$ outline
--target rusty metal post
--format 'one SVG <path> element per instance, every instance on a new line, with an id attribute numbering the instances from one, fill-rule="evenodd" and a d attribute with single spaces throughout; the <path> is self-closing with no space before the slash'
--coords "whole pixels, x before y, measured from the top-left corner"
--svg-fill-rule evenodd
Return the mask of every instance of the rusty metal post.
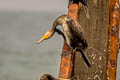
<path id="1" fill-rule="evenodd" d="M 110 19 L 109 24 L 109 29 L 108 27 L 109 31 L 109 35 L 108 50 L 108 59 L 107 74 L 108 72 L 107 77 L 108 75 L 107 79 L 110 80 L 116 80 L 116 76 L 117 64 L 117 60 L 119 45 L 119 3 L 118 5 L 119 1 L 117 0 L 110 0 L 109 7 L 109 12 L 110 10 L 109 15 L 109 21 Z"/>
<path id="2" fill-rule="evenodd" d="M 73 61 L 74 57 L 74 53 L 69 54 L 64 56 L 61 56 L 61 61 L 60 68 L 59 79 L 70 79 L 71 78 L 73 74 L 74 60 Z M 77 20 L 78 18 L 78 11 L 79 5 L 77 4 L 73 4 L 69 6 L 68 11 L 68 15 L 72 17 L 73 19 Z M 62 52 L 63 55 L 65 52 L 70 52 L 71 49 L 70 48 L 66 43 L 64 40 L 64 46 Z"/>

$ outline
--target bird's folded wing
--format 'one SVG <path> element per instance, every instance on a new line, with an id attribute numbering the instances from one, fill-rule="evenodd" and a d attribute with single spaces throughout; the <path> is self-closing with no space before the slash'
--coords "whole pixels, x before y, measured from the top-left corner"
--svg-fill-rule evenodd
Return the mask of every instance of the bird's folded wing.
<path id="1" fill-rule="evenodd" d="M 67 23 L 74 35 L 75 35 L 80 38 L 83 36 L 83 32 L 82 28 L 78 22 L 72 19 L 69 21 L 67 21 Z"/>

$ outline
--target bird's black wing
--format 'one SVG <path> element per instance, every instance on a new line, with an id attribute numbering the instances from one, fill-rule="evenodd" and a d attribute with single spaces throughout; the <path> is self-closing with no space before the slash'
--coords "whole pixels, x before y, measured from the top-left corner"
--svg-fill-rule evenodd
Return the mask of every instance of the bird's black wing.
<path id="1" fill-rule="evenodd" d="M 84 49 L 88 47 L 88 45 L 86 39 L 84 37 L 84 31 L 82 29 L 81 25 L 76 21 L 72 19 L 68 21 L 67 22 L 67 23 L 71 30 L 73 34 L 74 35 L 79 38 L 79 39 L 83 45 Z"/>
<path id="2" fill-rule="evenodd" d="M 67 22 L 67 23 L 73 34 L 75 36 L 79 38 L 81 43 L 82 43 L 82 46 L 76 46 L 76 50 L 81 52 L 83 58 L 86 63 L 90 68 L 91 64 L 88 58 L 87 57 L 86 53 L 84 52 L 85 48 L 87 48 L 88 45 L 86 39 L 84 37 L 84 30 L 83 32 L 82 28 L 78 22 L 72 19 L 68 21 Z M 82 47 L 83 47 L 83 48 L 82 49 Z"/>
<path id="3" fill-rule="evenodd" d="M 72 19 L 68 21 L 67 22 L 67 23 L 69 27 L 73 33 L 75 35 L 80 38 L 83 36 L 83 32 L 82 28 L 78 22 Z"/>

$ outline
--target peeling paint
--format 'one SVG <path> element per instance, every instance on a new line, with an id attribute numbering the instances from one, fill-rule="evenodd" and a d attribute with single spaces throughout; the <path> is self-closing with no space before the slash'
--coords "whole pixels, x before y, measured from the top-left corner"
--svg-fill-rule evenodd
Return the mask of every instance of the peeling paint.
<path id="1" fill-rule="evenodd" d="M 104 18 L 104 21 L 108 19 Z"/>
<path id="2" fill-rule="evenodd" d="M 95 75 L 94 78 L 94 80 L 96 79 L 101 80 L 101 79 L 99 75 Z"/>
<path id="3" fill-rule="evenodd" d="M 100 71 L 100 73 L 103 73 L 103 71 Z"/>
<path id="4" fill-rule="evenodd" d="M 107 77 L 107 80 L 111 79 L 108 77 Z"/>
<path id="5" fill-rule="evenodd" d="M 100 55 L 99 60 L 102 60 L 102 57 Z"/>
<path id="6" fill-rule="evenodd" d="M 103 51 L 106 52 L 106 50 Z"/>
<path id="7" fill-rule="evenodd" d="M 88 80 L 92 79 L 89 77 L 88 77 Z"/>
<path id="8" fill-rule="evenodd" d="M 96 3 L 97 5 L 97 0 L 93 0 L 95 5 Z"/>
<path id="9" fill-rule="evenodd" d="M 103 66 L 100 65 L 97 67 L 101 68 Z"/>
<path id="10" fill-rule="evenodd" d="M 94 62 L 91 63 L 94 64 Z"/>
<path id="11" fill-rule="evenodd" d="M 109 39 L 108 41 L 110 42 L 112 40 Z"/>

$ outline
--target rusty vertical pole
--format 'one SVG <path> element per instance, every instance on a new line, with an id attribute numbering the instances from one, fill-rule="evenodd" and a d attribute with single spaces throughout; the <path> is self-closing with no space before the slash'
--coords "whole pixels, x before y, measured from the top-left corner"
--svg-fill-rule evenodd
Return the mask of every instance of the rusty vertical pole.
<path id="1" fill-rule="evenodd" d="M 69 54 L 64 56 L 61 56 L 61 61 L 60 68 L 59 79 L 70 79 L 72 77 L 73 73 L 73 68 L 74 64 L 73 66 L 74 62 L 73 64 L 74 59 L 73 61 L 74 57 L 74 53 Z M 76 4 L 71 4 L 68 9 L 68 15 L 72 17 L 73 19 L 78 20 L 78 10 L 79 6 L 76 2 Z M 63 47 L 62 54 L 66 53 L 66 52 L 70 53 L 70 49 L 71 50 L 69 46 L 67 45 L 65 41 L 64 42 L 64 46 Z"/>
<path id="2" fill-rule="evenodd" d="M 108 62 L 107 71 L 108 75 L 107 73 L 108 77 L 106 78 L 109 80 L 116 80 L 116 76 L 117 64 L 117 58 L 118 54 L 119 44 L 118 45 L 119 41 L 119 10 L 118 12 L 119 9 L 118 0 L 110 0 L 109 5 L 109 21 L 110 19 L 109 24 L 109 37 L 108 41 L 109 39 L 108 46 Z"/>

